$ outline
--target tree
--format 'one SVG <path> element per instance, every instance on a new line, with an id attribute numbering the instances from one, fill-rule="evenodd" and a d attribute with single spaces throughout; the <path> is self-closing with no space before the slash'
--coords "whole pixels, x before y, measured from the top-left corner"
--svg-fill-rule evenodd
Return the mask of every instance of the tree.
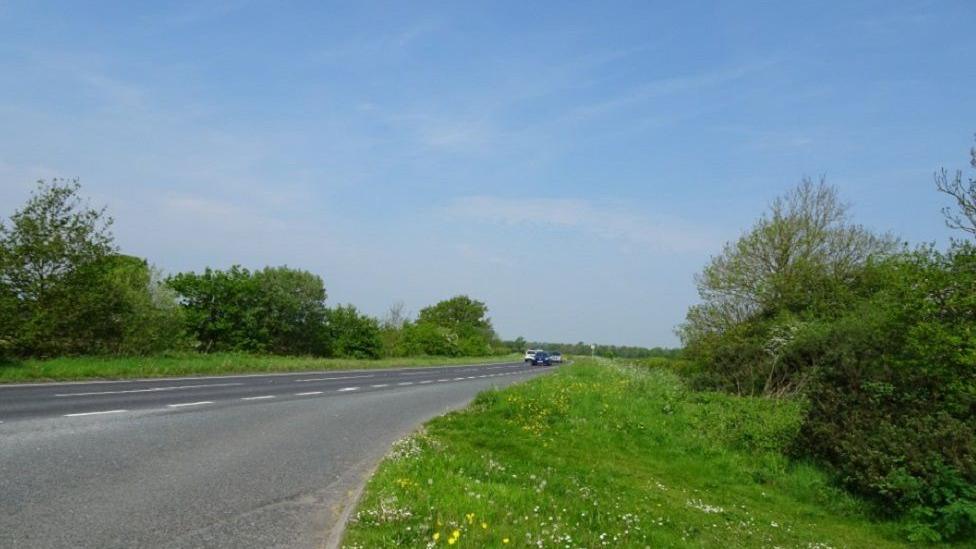
<path id="1" fill-rule="evenodd" d="M 195 337 L 201 352 L 237 350 L 248 351 L 263 351 L 266 339 L 258 331 L 257 317 L 258 313 L 258 289 L 250 272 L 246 269 L 236 265 L 225 271 L 207 268 L 200 274 L 191 272 L 179 273 L 168 278 L 166 284 L 178 294 L 185 315 L 187 331 Z"/>
<path id="2" fill-rule="evenodd" d="M 258 319 L 258 331 L 267 338 L 266 349 L 271 352 L 282 354 L 317 354 L 323 351 L 321 326 L 325 319 L 325 307 L 326 293 L 322 279 L 313 273 L 286 267 L 267 267 L 253 274 L 257 291 L 257 306 L 262 312 Z"/>
<path id="3" fill-rule="evenodd" d="M 869 257 L 888 253 L 895 248 L 895 243 L 890 237 L 877 237 L 861 226 L 850 223 L 847 205 L 840 201 L 836 188 L 828 185 L 822 180 L 816 184 L 805 178 L 801 184 L 772 203 L 770 210 L 739 240 L 727 244 L 720 255 L 713 258 L 696 280 L 702 303 L 691 308 L 681 333 L 687 341 L 706 333 L 719 333 L 757 315 L 790 311 L 802 311 L 818 298 L 818 291 L 825 284 L 849 282 Z"/>
<path id="4" fill-rule="evenodd" d="M 887 256 L 897 248 L 897 243 L 888 236 L 876 236 L 862 227 L 850 222 L 847 205 L 840 200 L 836 189 L 822 180 L 817 184 L 805 178 L 800 185 L 772 203 L 769 211 L 740 239 L 726 245 L 721 255 L 713 258 L 696 280 L 702 302 L 690 308 L 679 333 L 690 357 L 705 368 L 707 384 L 743 393 L 792 391 L 804 382 L 804 373 L 792 370 L 780 361 L 784 346 L 791 341 L 800 323 L 807 319 L 833 314 L 845 308 L 866 264 L 871 258 Z"/>
<path id="5" fill-rule="evenodd" d="M 374 359 L 380 357 L 383 347 L 383 341 L 381 340 L 379 323 L 376 319 L 360 313 L 352 304 L 344 306 L 341 305 L 327 310 L 326 315 L 325 327 L 330 355 L 343 358 Z"/>
<path id="6" fill-rule="evenodd" d="M 467 296 L 460 295 L 425 308 L 420 311 L 417 319 L 418 323 L 430 323 L 457 331 L 473 329 L 480 330 L 492 330 L 491 321 L 487 316 L 488 309 L 484 303 L 472 299 Z"/>
<path id="7" fill-rule="evenodd" d="M 947 226 L 952 229 L 957 229 L 965 232 L 976 238 L 976 177 L 970 177 L 966 183 L 963 182 L 963 175 L 961 170 L 957 170 L 951 178 L 949 172 L 944 168 L 935 175 L 936 188 L 941 192 L 951 197 L 956 203 L 957 211 L 945 206 L 942 211 Z M 970 149 L 970 165 L 976 169 L 976 146 Z"/>
<path id="8" fill-rule="evenodd" d="M 0 321 L 0 345 L 20 354 L 56 354 L 89 350 L 96 343 L 82 336 L 106 321 L 104 307 L 93 310 L 92 305 L 98 305 L 98 287 L 109 264 L 105 261 L 116 252 L 110 228 L 112 221 L 105 213 L 105 208 L 97 209 L 83 203 L 79 195 L 80 185 L 77 180 L 54 179 L 49 182 L 41 181 L 23 208 L 15 212 L 10 219 L 10 225 L 0 224 L 0 305 L 5 320 Z"/>
<path id="9" fill-rule="evenodd" d="M 271 352 L 281 354 L 321 354 L 325 352 L 321 328 L 324 318 L 326 293 L 321 278 L 311 273 L 286 267 L 267 268 L 253 273 L 239 266 L 233 266 L 225 271 L 207 269 L 202 273 L 180 273 L 167 279 L 167 284 L 177 292 L 186 315 L 187 330 L 197 338 L 201 350 L 205 352 L 231 350 L 240 351 Z"/>
<path id="10" fill-rule="evenodd" d="M 491 354 L 497 338 L 488 315 L 488 308 L 484 303 L 463 295 L 459 295 L 420 310 L 416 325 L 431 325 L 446 331 L 450 335 L 447 339 L 452 346 L 452 352 L 462 353 L 474 356 Z M 425 335 L 429 336 L 433 333 L 428 331 Z M 456 345 L 457 351 L 453 350 Z"/>

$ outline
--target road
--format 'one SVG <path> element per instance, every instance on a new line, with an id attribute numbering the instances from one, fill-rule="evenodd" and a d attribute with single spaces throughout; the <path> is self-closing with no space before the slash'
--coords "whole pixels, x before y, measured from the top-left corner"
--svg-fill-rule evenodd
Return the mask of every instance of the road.
<path id="1" fill-rule="evenodd" d="M 0 547 L 322 547 L 328 543 L 357 489 L 392 443 L 427 419 L 467 404 L 477 392 L 539 375 L 549 369 L 513 363 L 465 366 L 104 382 L 0 386 Z"/>

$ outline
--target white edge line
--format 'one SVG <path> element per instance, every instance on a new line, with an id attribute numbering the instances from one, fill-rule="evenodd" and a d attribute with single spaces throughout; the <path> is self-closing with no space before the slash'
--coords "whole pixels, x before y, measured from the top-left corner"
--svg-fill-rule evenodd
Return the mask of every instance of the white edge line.
<path id="1" fill-rule="evenodd" d="M 241 400 L 254 400 L 271 399 L 276 397 L 273 395 L 261 395 L 263 396 L 242 397 Z"/>
<path id="2" fill-rule="evenodd" d="M 312 392 L 308 392 L 296 393 L 295 396 L 304 396 L 319 395 L 324 393 L 321 391 L 310 391 Z"/>
<path id="3" fill-rule="evenodd" d="M 180 407 L 193 406 L 200 405 L 213 404 L 213 401 L 199 401 L 201 402 L 179 403 L 172 404 L 166 405 L 171 408 Z"/>

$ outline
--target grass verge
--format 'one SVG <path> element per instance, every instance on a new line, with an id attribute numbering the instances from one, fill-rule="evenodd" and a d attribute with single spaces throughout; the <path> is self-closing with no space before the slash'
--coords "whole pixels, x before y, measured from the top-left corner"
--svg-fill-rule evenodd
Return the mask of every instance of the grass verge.
<path id="1" fill-rule="evenodd" d="M 802 402 L 743 398 L 689 391 L 672 373 L 663 370 L 581 361 L 550 375 L 502 390 L 482 393 L 468 409 L 431 420 L 420 433 L 398 442 L 370 481 L 343 540 L 347 548 L 410 547 L 804 547 L 901 547 L 898 524 L 871 521 L 866 505 L 831 485 L 826 475 L 811 465 L 791 463 L 781 452 L 800 426 Z"/>
<path id="2" fill-rule="evenodd" d="M 418 357 L 372 360 L 315 358 L 308 357 L 268 356 L 230 353 L 136 357 L 73 357 L 42 360 L 28 360 L 10 363 L 0 363 L 0 383 L 48 381 L 142 378 L 155 377 L 290 372 L 327 370 L 411 367 L 514 361 L 520 361 L 522 356 L 512 355 L 481 357 Z"/>

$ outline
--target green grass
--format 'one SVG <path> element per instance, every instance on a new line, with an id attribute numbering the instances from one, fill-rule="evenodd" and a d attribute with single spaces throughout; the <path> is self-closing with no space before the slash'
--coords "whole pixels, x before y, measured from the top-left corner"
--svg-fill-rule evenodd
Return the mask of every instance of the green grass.
<path id="1" fill-rule="evenodd" d="M 866 505 L 831 485 L 826 475 L 811 465 L 791 463 L 781 452 L 799 427 L 803 404 L 799 401 L 743 398 L 688 391 L 673 373 L 659 369 L 585 360 L 533 381 L 480 395 L 469 409 L 431 420 L 422 431 L 398 443 L 371 479 L 345 535 L 345 547 L 663 547 L 902 547 L 899 524 L 872 521 Z"/>
<path id="2" fill-rule="evenodd" d="M 103 379 L 118 379 L 150 377 L 289 372 L 321 370 L 388 368 L 514 361 L 520 360 L 522 356 L 512 355 L 481 357 L 417 357 L 373 360 L 335 359 L 221 353 L 205 355 L 200 354 L 136 357 L 75 357 L 0 363 L 0 383 Z"/>

